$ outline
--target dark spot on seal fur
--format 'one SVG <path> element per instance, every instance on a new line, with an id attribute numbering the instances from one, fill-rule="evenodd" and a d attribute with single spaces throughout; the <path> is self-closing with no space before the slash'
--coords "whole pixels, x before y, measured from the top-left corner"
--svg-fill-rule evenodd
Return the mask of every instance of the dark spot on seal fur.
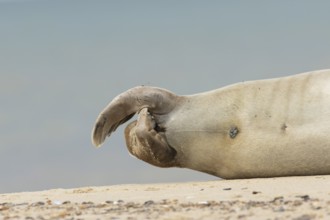
<path id="1" fill-rule="evenodd" d="M 227 191 L 233 189 L 231 188 L 224 188 L 222 189 Z"/>
<path id="2" fill-rule="evenodd" d="M 284 123 L 283 123 L 281 127 L 281 130 L 284 131 L 285 131 L 288 126 Z"/>
<path id="3" fill-rule="evenodd" d="M 237 135 L 239 132 L 238 128 L 236 127 L 232 127 L 229 132 L 229 134 L 230 138 L 234 139 Z"/>

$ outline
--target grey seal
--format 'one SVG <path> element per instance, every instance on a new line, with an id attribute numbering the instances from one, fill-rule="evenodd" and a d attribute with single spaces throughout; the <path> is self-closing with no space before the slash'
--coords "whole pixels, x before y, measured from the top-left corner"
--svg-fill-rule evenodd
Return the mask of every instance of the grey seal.
<path id="1" fill-rule="evenodd" d="M 96 121 L 92 134 L 92 141 L 95 146 L 100 146 L 109 135 L 120 125 L 132 118 L 134 114 L 138 113 L 138 118 L 127 126 L 125 130 L 126 145 L 130 153 L 136 157 L 146 162 L 159 167 L 183 167 L 211 174 L 226 179 L 288 176 L 299 175 L 315 175 L 330 174 L 330 70 L 322 70 L 273 79 L 242 82 L 207 92 L 191 95 L 177 95 L 167 90 L 155 87 L 141 86 L 130 89 L 114 98 L 106 108 L 101 112 Z"/>

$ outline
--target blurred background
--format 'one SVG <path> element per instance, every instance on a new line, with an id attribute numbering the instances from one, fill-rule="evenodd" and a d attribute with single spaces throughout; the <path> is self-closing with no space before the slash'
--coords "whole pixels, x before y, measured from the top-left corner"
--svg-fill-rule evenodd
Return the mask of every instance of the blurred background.
<path id="1" fill-rule="evenodd" d="M 92 128 L 98 114 L 116 95 L 136 85 L 151 85 L 165 88 L 181 95 L 197 93 L 214 89 L 236 82 L 277 77 L 330 67 L 330 1 L 324 0 L 261 1 L 251 0 L 222 1 L 170 0 L 163 1 L 139 0 L 0 0 L 0 193 L 76 187 L 121 184 L 213 180 L 218 178 L 191 170 L 173 168 L 165 169 L 154 167 L 130 156 L 126 149 L 122 125 L 100 149 L 93 148 L 90 140 Z"/>

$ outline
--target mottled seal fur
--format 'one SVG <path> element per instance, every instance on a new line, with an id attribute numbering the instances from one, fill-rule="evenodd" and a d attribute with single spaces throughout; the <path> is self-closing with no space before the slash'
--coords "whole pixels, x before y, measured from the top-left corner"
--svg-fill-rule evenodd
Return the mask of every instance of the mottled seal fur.
<path id="1" fill-rule="evenodd" d="M 180 96 L 161 88 L 142 86 L 133 88 L 114 98 L 98 117 L 92 133 L 92 141 L 95 146 L 101 145 L 104 141 L 118 126 L 131 118 L 134 114 L 138 112 L 138 119 L 130 123 L 125 130 L 125 136 L 128 149 L 131 154 L 144 161 L 159 167 L 182 167 L 200 171 L 228 179 L 239 178 L 271 177 L 297 175 L 311 175 L 330 174 L 330 70 L 321 70 L 280 78 L 237 83 L 226 87 L 194 95 Z"/>

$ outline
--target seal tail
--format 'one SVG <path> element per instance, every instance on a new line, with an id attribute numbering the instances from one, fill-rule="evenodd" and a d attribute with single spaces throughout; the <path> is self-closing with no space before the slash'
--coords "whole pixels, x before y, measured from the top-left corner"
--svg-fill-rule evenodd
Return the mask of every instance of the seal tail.
<path id="1" fill-rule="evenodd" d="M 176 100 L 178 96 L 164 89 L 154 87 L 140 86 L 128 90 L 119 95 L 113 99 L 99 115 L 95 123 L 92 133 L 92 142 L 94 146 L 99 147 L 104 141 L 106 137 L 111 135 L 111 133 L 115 131 L 117 127 L 124 123 L 133 117 L 135 113 L 139 112 L 141 109 L 146 108 L 152 113 L 159 114 L 165 114 L 171 111 L 175 106 Z"/>

